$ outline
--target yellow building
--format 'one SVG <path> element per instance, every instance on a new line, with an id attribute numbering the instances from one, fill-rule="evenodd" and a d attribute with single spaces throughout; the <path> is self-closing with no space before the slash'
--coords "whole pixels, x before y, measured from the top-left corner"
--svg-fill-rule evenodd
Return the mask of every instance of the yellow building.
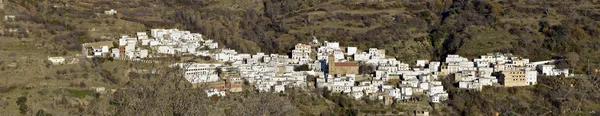
<path id="1" fill-rule="evenodd" d="M 506 87 L 523 86 L 528 86 L 527 82 L 526 81 L 526 72 L 523 70 L 507 70 L 502 72 L 503 76 L 503 77 L 500 78 L 500 83 Z"/>
<path id="2" fill-rule="evenodd" d="M 333 55 L 330 55 L 328 59 L 328 68 L 329 74 L 333 75 L 340 74 L 359 74 L 359 67 L 357 62 L 335 62 L 335 59 Z"/>

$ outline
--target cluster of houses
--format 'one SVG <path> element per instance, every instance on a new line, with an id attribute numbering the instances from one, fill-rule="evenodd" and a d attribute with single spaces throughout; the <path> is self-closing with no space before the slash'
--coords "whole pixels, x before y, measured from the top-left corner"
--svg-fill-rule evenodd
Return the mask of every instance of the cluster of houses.
<path id="1" fill-rule="evenodd" d="M 459 88 L 474 90 L 481 90 L 483 86 L 504 86 L 508 87 L 536 85 L 538 75 L 555 76 L 562 75 L 569 76 L 569 70 L 558 68 L 552 64 L 555 60 L 532 62 L 525 58 L 515 56 L 511 54 L 495 53 L 486 54 L 472 60 L 458 55 L 448 55 L 443 61 L 417 60 L 413 65 L 400 61 L 395 58 L 386 57 L 385 50 L 376 48 L 369 48 L 363 51 L 355 47 L 341 47 L 338 42 L 319 41 L 315 39 L 306 44 L 301 43 L 296 44 L 290 55 L 271 54 L 259 53 L 253 54 L 239 53 L 232 49 L 218 48 L 218 44 L 210 40 L 204 40 L 201 34 L 192 33 L 175 29 L 152 29 L 150 36 L 143 32 L 138 32 L 134 38 L 124 34 L 118 42 L 103 42 L 84 44 L 84 47 L 91 48 L 89 55 L 94 58 L 99 56 L 108 57 L 143 58 L 179 55 L 189 55 L 210 57 L 220 63 L 178 63 L 171 65 L 181 69 L 186 80 L 198 86 L 207 86 L 212 89 L 205 90 L 208 96 L 224 96 L 231 92 L 241 92 L 245 85 L 259 92 L 271 92 L 284 93 L 288 88 L 313 89 L 321 89 L 336 93 L 344 94 L 356 99 L 367 98 L 381 100 L 388 104 L 421 96 L 428 96 L 434 104 L 448 99 L 448 95 L 440 79 L 450 77 Z"/>
<path id="2" fill-rule="evenodd" d="M 107 57 L 131 59 L 148 58 L 190 54 L 191 55 L 199 55 L 208 53 L 209 50 L 218 48 L 218 44 L 212 40 L 204 40 L 202 35 L 198 33 L 192 33 L 188 31 L 181 31 L 177 29 L 151 29 L 149 36 L 147 32 L 137 32 L 134 36 L 130 35 L 123 35 L 116 41 L 106 41 L 90 43 L 86 43 L 82 45 L 83 54 L 89 57 Z"/>

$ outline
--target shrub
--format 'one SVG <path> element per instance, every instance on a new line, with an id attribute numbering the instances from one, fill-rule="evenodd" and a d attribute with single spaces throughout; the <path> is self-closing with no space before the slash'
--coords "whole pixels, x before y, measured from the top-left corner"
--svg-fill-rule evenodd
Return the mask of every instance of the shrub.
<path id="1" fill-rule="evenodd" d="M 87 96 L 88 95 L 93 95 L 95 92 L 91 90 L 81 90 L 71 89 L 67 89 L 67 93 L 68 92 L 72 94 L 76 97 L 79 98 L 83 98 Z"/>
<path id="2" fill-rule="evenodd" d="M 41 95 L 45 95 L 49 93 L 51 91 L 49 89 L 45 88 L 44 88 L 39 91 L 37 92 Z"/>
<path id="3" fill-rule="evenodd" d="M 16 99 L 18 100 L 16 102 L 18 106 L 19 104 L 19 109 L 21 114 L 26 114 L 27 111 L 29 111 L 29 108 L 26 103 L 27 102 L 27 98 L 24 96 L 22 96 Z"/>
<path id="4" fill-rule="evenodd" d="M 53 116 L 42 109 L 39 109 L 36 114 L 36 116 Z"/>
<path id="5" fill-rule="evenodd" d="M 120 81 L 120 79 L 114 76 L 113 76 L 111 72 L 106 70 L 102 70 L 100 74 L 101 74 L 101 76 L 105 78 L 114 84 L 118 84 Z"/>
<path id="6" fill-rule="evenodd" d="M 307 64 L 303 64 L 303 65 L 296 66 L 294 67 L 294 71 L 309 71 L 310 69 L 310 68 Z"/>

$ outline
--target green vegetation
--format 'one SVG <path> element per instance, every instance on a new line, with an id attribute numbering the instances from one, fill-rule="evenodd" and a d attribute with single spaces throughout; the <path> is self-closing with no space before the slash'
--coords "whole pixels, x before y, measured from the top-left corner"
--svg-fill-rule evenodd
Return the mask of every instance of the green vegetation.
<path id="1" fill-rule="evenodd" d="M 89 95 L 93 95 L 96 93 L 92 90 L 82 90 L 70 89 L 66 89 L 66 91 L 78 98 L 84 98 Z"/>
<path id="2" fill-rule="evenodd" d="M 19 107 L 19 110 L 21 114 L 25 114 L 30 109 L 27 104 L 27 97 L 23 96 L 20 97 L 16 99 L 18 100 L 16 102 Z"/>
<path id="3" fill-rule="evenodd" d="M 18 87 L 15 86 L 5 87 L 6 86 L 1 86 L 0 89 L 0 93 L 6 93 L 10 92 Z"/>

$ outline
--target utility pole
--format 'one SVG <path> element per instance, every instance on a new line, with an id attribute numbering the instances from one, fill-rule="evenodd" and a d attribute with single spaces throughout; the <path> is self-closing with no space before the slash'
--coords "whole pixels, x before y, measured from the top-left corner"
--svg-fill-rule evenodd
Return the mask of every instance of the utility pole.
<path id="1" fill-rule="evenodd" d="M 587 73 L 588 79 L 592 79 L 590 77 L 591 73 L 590 64 L 589 63 L 589 59 L 587 59 Z"/>

